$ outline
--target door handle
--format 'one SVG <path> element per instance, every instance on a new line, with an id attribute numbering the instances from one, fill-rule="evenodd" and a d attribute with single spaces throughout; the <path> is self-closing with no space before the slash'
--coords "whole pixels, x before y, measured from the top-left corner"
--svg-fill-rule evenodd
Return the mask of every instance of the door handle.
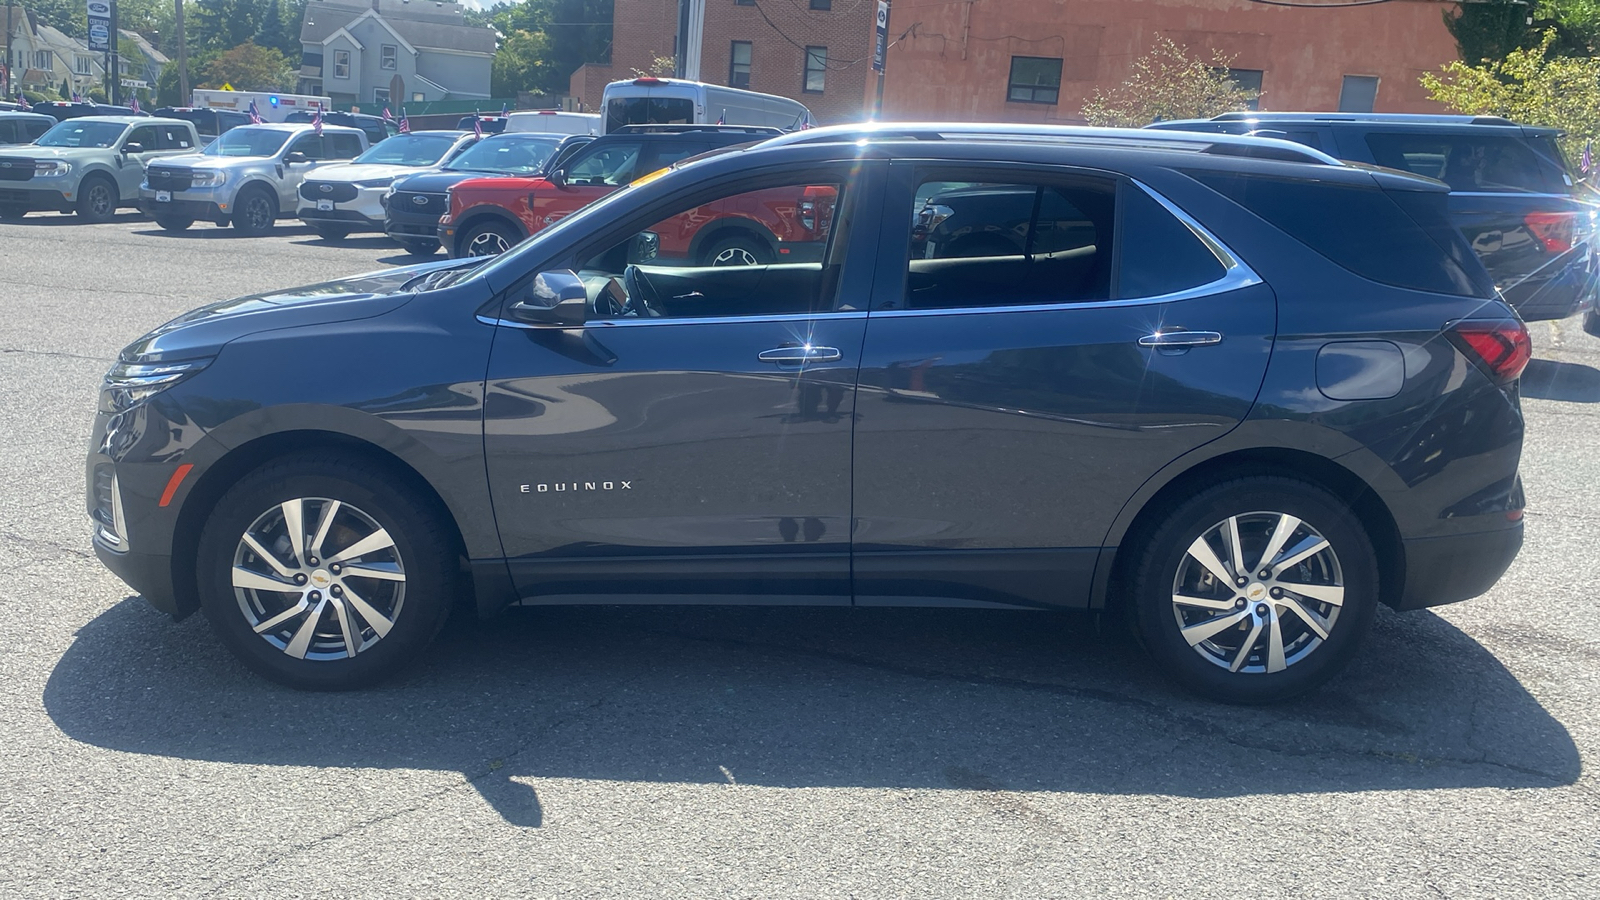
<path id="1" fill-rule="evenodd" d="M 1196 331 L 1176 330 L 1161 332 L 1141 337 L 1136 341 L 1140 346 L 1167 349 L 1214 345 L 1222 342 L 1223 337 L 1222 333 L 1211 331 Z"/>
<path id="2" fill-rule="evenodd" d="M 792 364 L 812 362 L 829 362 L 841 359 L 842 353 L 836 348 L 806 345 L 802 346 L 788 346 L 761 351 L 758 355 L 759 361 L 783 364 Z"/>

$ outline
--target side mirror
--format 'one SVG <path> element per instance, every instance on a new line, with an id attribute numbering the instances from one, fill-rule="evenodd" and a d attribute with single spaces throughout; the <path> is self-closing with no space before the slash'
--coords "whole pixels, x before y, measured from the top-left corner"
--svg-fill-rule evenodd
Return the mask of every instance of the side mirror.
<path id="1" fill-rule="evenodd" d="M 124 145 L 123 150 L 125 154 L 141 153 L 145 150 L 144 146 L 138 142 L 130 142 Z"/>
<path id="2" fill-rule="evenodd" d="M 558 168 L 550 173 L 546 179 L 559 190 L 568 191 L 569 187 L 566 178 L 565 170 Z"/>
<path id="3" fill-rule="evenodd" d="M 585 321 L 588 302 L 587 289 L 579 276 L 570 269 L 540 272 L 520 292 L 507 309 L 507 315 L 516 321 L 539 327 L 570 329 L 582 327 Z"/>
<path id="4" fill-rule="evenodd" d="M 301 151 L 290 151 L 284 158 L 285 162 L 291 164 L 303 163 L 308 161 L 306 154 Z"/>
<path id="5" fill-rule="evenodd" d="M 638 264 L 647 263 L 657 258 L 660 242 L 659 235 L 653 232 L 646 231 L 636 234 L 629 244 L 627 258 L 628 264 Z"/>

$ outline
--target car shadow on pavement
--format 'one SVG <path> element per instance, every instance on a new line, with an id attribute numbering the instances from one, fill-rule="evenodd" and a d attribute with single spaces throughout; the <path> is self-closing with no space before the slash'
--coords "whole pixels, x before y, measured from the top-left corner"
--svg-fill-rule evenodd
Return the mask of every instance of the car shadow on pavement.
<path id="1" fill-rule="evenodd" d="M 1524 396 L 1538 399 L 1590 403 L 1600 402 L 1600 370 L 1581 364 L 1538 359 L 1531 359 L 1521 377 L 1521 389 Z"/>
<path id="2" fill-rule="evenodd" d="M 261 237 L 310 237 L 315 235 L 310 228 L 292 219 L 279 219 L 273 228 L 260 235 L 246 234 L 228 225 L 220 226 L 209 220 L 199 220 L 186 229 L 175 231 L 166 230 L 151 222 L 149 229 L 132 232 L 136 235 L 175 239 L 230 240 L 249 240 Z"/>
<path id="3" fill-rule="evenodd" d="M 333 247 L 349 249 L 392 250 L 397 249 L 393 240 L 384 235 L 369 235 L 357 237 L 347 237 L 336 240 L 325 239 L 308 231 L 305 239 L 292 242 L 298 245 Z"/>
<path id="4" fill-rule="evenodd" d="M 405 252 L 401 252 L 392 255 L 379 257 L 374 261 L 380 264 L 396 266 L 406 266 L 439 261 L 447 258 L 441 254 L 437 253 L 424 256 L 413 255 Z"/>
<path id="5" fill-rule="evenodd" d="M 135 596 L 84 625 L 49 677 L 42 701 L 53 722 L 72 739 L 122 752 L 259 765 L 457 770 L 509 824 L 537 827 L 544 817 L 537 785 L 544 778 L 830 787 L 1134 794 L 1203 798 L 1266 794 L 1479 787 L 1540 788 L 1574 783 L 1580 773 L 1580 754 L 1566 731 L 1483 646 L 1432 613 L 1380 614 L 1372 638 L 1347 672 L 1326 689 L 1292 703 L 1262 708 L 1227 707 L 1195 699 L 1159 680 L 1121 629 L 1081 615 L 940 610 L 794 609 L 666 607 L 521 609 L 481 624 L 461 615 L 413 672 L 374 689 L 341 694 L 302 693 L 278 687 L 247 673 L 222 651 L 199 616 L 175 625 Z"/>
<path id="6" fill-rule="evenodd" d="M 33 212 L 21 219 L 5 221 L 5 224 L 13 225 L 50 227 L 65 226 L 81 226 L 95 223 L 87 223 L 78 215 L 70 213 Z M 145 221 L 143 213 L 131 210 L 117 212 L 108 222 L 102 224 L 124 224 Z"/>

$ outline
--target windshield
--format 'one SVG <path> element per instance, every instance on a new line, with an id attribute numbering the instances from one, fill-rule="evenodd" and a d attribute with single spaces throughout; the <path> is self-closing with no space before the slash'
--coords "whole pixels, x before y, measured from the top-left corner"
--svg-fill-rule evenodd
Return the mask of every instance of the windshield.
<path id="1" fill-rule="evenodd" d="M 71 148 L 82 147 L 105 148 L 113 146 L 128 126 L 112 122 L 93 122 L 78 120 L 68 120 L 57 124 L 37 140 L 39 146 Z"/>
<path id="2" fill-rule="evenodd" d="M 457 137 L 453 135 L 406 134 L 390 137 L 373 146 L 352 161 L 356 164 L 383 164 L 413 167 L 431 166 L 439 163 L 456 143 Z"/>
<path id="3" fill-rule="evenodd" d="M 244 126 L 228 131 L 206 146 L 201 155 L 228 157 L 266 157 L 275 155 L 290 136 L 290 132 Z"/>
<path id="4" fill-rule="evenodd" d="M 545 165 L 559 146 L 559 140 L 493 137 L 483 140 L 469 148 L 446 166 L 447 170 L 523 175 L 540 175 Z"/>
<path id="5" fill-rule="evenodd" d="M 634 124 L 692 124 L 694 120 L 694 101 L 684 98 L 654 97 L 614 97 L 607 103 L 606 112 L 605 133 L 610 133 L 625 125 Z"/>

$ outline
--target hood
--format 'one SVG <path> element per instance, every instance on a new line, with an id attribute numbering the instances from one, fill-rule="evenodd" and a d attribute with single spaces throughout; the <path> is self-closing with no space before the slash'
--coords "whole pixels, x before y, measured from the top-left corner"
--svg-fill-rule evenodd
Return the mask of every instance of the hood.
<path id="1" fill-rule="evenodd" d="M 22 146 L 9 148 L 5 151 L 0 151 L 0 155 L 13 156 L 22 155 L 25 150 L 27 156 L 37 160 L 52 159 L 60 159 L 71 160 L 87 154 L 110 154 L 116 152 L 113 148 L 81 147 L 72 148 L 42 147 L 35 145 Z"/>
<path id="2" fill-rule="evenodd" d="M 146 168 L 178 167 L 185 168 L 201 168 L 206 169 L 221 168 L 230 163 L 245 162 L 258 162 L 262 157 L 212 157 L 204 156 L 198 153 L 191 153 L 181 155 L 159 158 L 151 161 Z"/>
<path id="3" fill-rule="evenodd" d="M 156 362 L 200 358 L 215 355 L 229 342 L 246 335 L 283 328 L 337 323 L 385 314 L 409 301 L 415 294 L 402 288 L 419 276 L 477 267 L 483 259 L 446 259 L 360 275 L 314 285 L 240 297 L 195 309 L 153 330 L 121 350 L 120 359 L 126 362 Z"/>
<path id="4" fill-rule="evenodd" d="M 386 178 L 393 179 L 431 169 L 433 167 L 418 167 L 384 164 L 354 164 L 346 163 L 315 168 L 307 177 L 307 181 L 328 182 L 356 182 Z"/>
<path id="5" fill-rule="evenodd" d="M 498 176 L 474 175 L 452 186 L 452 191 L 457 194 L 474 191 L 506 192 L 519 194 L 535 190 L 555 190 L 554 186 L 543 177 L 527 176 Z"/>
<path id="6" fill-rule="evenodd" d="M 393 185 L 394 190 L 419 193 L 444 193 L 459 182 L 469 179 L 493 177 L 483 173 L 456 171 L 431 171 L 413 175 L 397 180 Z"/>

